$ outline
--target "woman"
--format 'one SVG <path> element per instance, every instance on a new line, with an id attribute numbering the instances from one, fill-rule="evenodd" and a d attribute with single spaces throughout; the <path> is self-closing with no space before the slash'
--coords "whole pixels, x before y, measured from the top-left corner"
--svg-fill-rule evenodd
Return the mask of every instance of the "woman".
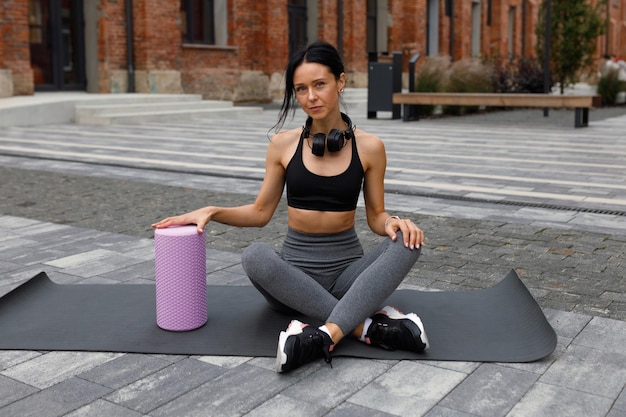
<path id="1" fill-rule="evenodd" d="M 419 257 L 425 234 L 410 220 L 388 215 L 384 206 L 384 180 L 386 161 L 384 145 L 378 137 L 353 127 L 349 118 L 340 111 L 340 97 L 346 82 L 343 64 L 336 49 L 328 43 L 316 42 L 293 56 L 286 69 L 285 94 L 275 134 L 271 139 L 266 153 L 266 173 L 255 203 L 236 207 L 205 207 L 189 213 L 164 219 L 151 226 L 157 228 L 196 223 L 199 234 L 210 221 L 241 227 L 262 227 L 271 220 L 286 185 L 288 205 L 288 231 L 279 254 L 267 243 L 253 243 L 242 254 L 242 265 L 250 280 L 273 307 L 285 312 L 298 312 L 326 323 L 318 328 L 294 320 L 279 336 L 276 364 L 277 372 L 286 372 L 321 357 L 331 364 L 331 350 L 345 336 L 351 333 L 365 343 L 389 349 L 424 350 L 428 344 L 421 321 L 415 314 L 404 314 L 389 306 L 377 311 L 402 281 Z M 388 237 L 365 256 L 354 228 L 356 208 L 361 186 L 363 190 L 368 225 L 375 234 Z M 280 131 L 296 99 L 308 117 L 303 128 Z"/>

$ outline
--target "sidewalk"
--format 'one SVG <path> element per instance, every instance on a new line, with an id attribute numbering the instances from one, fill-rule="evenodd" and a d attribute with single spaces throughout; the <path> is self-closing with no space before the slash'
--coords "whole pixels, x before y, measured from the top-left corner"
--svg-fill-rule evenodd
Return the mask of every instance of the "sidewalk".
<path id="1" fill-rule="evenodd" d="M 429 238 L 424 254 L 402 286 L 416 289 L 461 290 L 489 287 L 514 267 L 536 297 L 560 338 L 556 351 L 543 361 L 527 364 L 371 360 L 335 358 L 332 370 L 321 361 L 284 376 L 272 372 L 273 358 L 201 357 L 72 352 L 0 351 L 0 415 L 15 416 L 415 416 L 626 416 L 626 284 L 623 273 L 626 236 L 623 216 L 508 205 L 483 199 L 442 199 L 444 191 L 453 196 L 468 184 L 451 175 L 437 179 L 442 188 L 435 190 L 406 185 L 386 196 L 388 211 L 417 219 Z M 0 295 L 44 269 L 54 281 L 65 284 L 98 283 L 129 285 L 154 281 L 153 244 L 149 223 L 163 216 L 207 204 L 233 205 L 251 201 L 260 183 L 253 170 L 247 177 L 212 176 L 190 169 L 192 161 L 187 155 L 179 157 L 188 167 L 185 172 L 115 164 L 91 158 L 108 152 L 84 150 L 80 161 L 46 159 L 25 153 L 0 153 Z M 517 126 L 537 114 L 520 110 L 462 120 L 426 120 L 413 124 L 384 120 L 358 120 L 359 127 L 377 129 L 389 136 L 390 177 L 398 183 L 411 169 L 436 170 L 417 158 L 395 156 L 413 151 L 437 153 L 430 160 L 446 157 L 443 151 L 425 144 L 465 132 L 465 139 L 478 143 L 489 130 L 494 137 L 511 135 L 535 147 L 534 138 L 591 137 L 613 142 L 613 166 L 623 165 L 625 117 L 593 118 L 590 127 L 572 132 L 570 115 L 551 114 L 552 121 L 529 127 L 526 137 Z M 206 164 L 216 164 L 211 153 L 246 156 L 246 169 L 257 169 L 256 154 L 235 144 L 227 132 L 232 124 L 242 131 L 272 124 L 273 113 L 254 118 L 192 125 L 142 126 L 89 129 L 70 125 L 0 130 L 0 146 L 7 137 L 41 141 L 35 149 L 68 154 L 75 138 L 97 135 L 97 145 L 121 146 L 101 134 L 136 134 L 132 142 L 123 142 L 145 154 L 124 150 L 122 155 L 142 161 L 148 150 L 202 137 L 202 147 L 195 151 Z M 249 285 L 240 265 L 240 250 L 256 239 L 280 244 L 284 231 L 284 202 L 267 228 L 244 230 L 213 225 L 207 231 L 209 284 Z M 493 172 L 486 183 L 472 183 L 487 190 L 487 184 L 505 180 L 501 189 L 514 190 L 530 204 L 557 201 L 536 195 L 568 196 L 589 193 L 585 181 L 601 190 L 609 181 L 609 170 L 601 179 L 585 177 L 579 167 L 580 189 L 564 177 L 533 184 L 533 191 Z M 378 241 L 367 231 L 362 204 L 358 210 L 359 234 L 366 248 Z M 475 157 L 491 157 L 518 169 L 496 144 Z M 623 181 L 616 181 L 613 190 L 607 191 L 607 201 L 623 199 Z M 601 211 L 619 209 L 605 203 L 588 208 Z M 471 173 L 457 161 L 448 171 Z M 156 131 L 166 129 L 171 139 L 158 139 Z M 213 138 L 228 141 L 228 147 L 208 141 Z M 413 145 L 412 131 L 421 132 Z M 560 205 L 574 203 L 560 198 Z"/>

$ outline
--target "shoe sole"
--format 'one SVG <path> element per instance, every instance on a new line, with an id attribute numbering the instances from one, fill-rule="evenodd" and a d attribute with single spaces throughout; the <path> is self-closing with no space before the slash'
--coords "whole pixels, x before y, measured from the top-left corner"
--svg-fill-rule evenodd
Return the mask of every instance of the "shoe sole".
<path id="1" fill-rule="evenodd" d="M 281 331 L 278 342 L 276 359 L 274 367 L 275 371 L 279 373 L 284 372 L 283 367 L 287 362 L 289 356 L 286 350 L 287 341 L 290 336 L 297 335 L 302 333 L 303 323 L 297 320 L 293 320 L 289 325 L 286 331 Z"/>
<path id="2" fill-rule="evenodd" d="M 392 319 L 407 319 L 413 322 L 420 330 L 420 339 L 425 346 L 425 350 L 429 348 L 429 343 L 428 338 L 425 331 L 424 326 L 420 318 L 414 313 L 405 314 L 401 312 L 396 308 L 391 306 L 387 306 L 380 310 L 384 312 L 388 317 Z"/>

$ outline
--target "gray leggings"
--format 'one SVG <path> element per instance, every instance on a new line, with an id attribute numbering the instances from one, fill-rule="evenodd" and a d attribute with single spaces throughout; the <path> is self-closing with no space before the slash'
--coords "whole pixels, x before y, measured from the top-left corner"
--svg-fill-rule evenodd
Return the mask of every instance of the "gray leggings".
<path id="1" fill-rule="evenodd" d="M 335 323 L 347 335 L 368 317 L 377 311 L 407 275 L 419 257 L 421 250 L 410 250 L 403 245 L 402 235 L 400 231 L 395 242 L 388 237 L 365 255 L 355 230 L 351 229 L 335 234 L 308 234 L 289 229 L 280 253 L 267 243 L 258 242 L 251 244 L 242 254 L 242 265 L 252 283 L 273 307 L 284 312 L 298 312 L 322 321 Z"/>

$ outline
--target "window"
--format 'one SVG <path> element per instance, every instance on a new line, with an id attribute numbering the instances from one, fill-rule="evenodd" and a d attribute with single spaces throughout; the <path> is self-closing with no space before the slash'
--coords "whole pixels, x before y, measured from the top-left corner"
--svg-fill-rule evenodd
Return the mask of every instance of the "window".
<path id="1" fill-rule="evenodd" d="M 437 56 L 439 53 L 439 0 L 428 0 L 428 11 L 427 34 L 428 32 L 427 52 L 428 56 Z"/>
<path id="2" fill-rule="evenodd" d="M 188 43 L 214 45 L 227 45 L 227 17 L 226 0 L 181 0 L 181 16 L 182 38 L 183 43 Z"/>
<path id="3" fill-rule="evenodd" d="M 473 0 L 472 7 L 472 25 L 471 48 L 472 56 L 476 57 L 480 56 L 481 52 L 481 5 L 480 0 Z"/>
<path id="4" fill-rule="evenodd" d="M 377 37 L 377 0 L 368 0 L 367 3 L 366 19 L 367 43 L 367 52 L 378 52 Z"/>
<path id="5" fill-rule="evenodd" d="M 289 55 L 293 54 L 308 44 L 308 35 L 307 37 L 308 23 L 307 4 L 306 0 L 289 0 L 287 5 L 288 21 L 289 37 L 288 41 L 289 45 Z"/>
<path id="6" fill-rule="evenodd" d="M 389 6 L 387 0 L 367 0 L 366 7 L 366 44 L 367 52 L 371 53 L 375 52 L 379 53 L 383 53 L 387 52 L 388 44 L 388 27 L 391 20 L 389 13 Z"/>
<path id="7" fill-rule="evenodd" d="M 515 20 L 516 18 L 516 7 L 510 7 L 509 11 L 508 22 L 508 58 L 513 59 L 515 52 L 515 46 L 516 24 Z"/>

